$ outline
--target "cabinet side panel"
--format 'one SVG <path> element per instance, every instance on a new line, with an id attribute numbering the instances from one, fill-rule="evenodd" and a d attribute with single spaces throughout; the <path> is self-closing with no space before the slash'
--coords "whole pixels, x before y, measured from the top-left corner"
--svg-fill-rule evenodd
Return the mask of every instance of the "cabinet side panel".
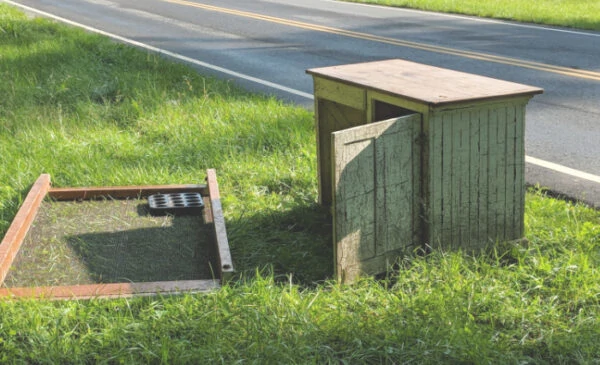
<path id="1" fill-rule="evenodd" d="M 523 233 L 524 169 L 524 104 L 507 102 L 488 105 L 475 105 L 467 109 L 432 113 L 429 126 L 429 178 L 430 204 L 427 210 L 427 221 L 431 245 L 447 249 L 480 249 L 497 242 L 521 238 Z"/>

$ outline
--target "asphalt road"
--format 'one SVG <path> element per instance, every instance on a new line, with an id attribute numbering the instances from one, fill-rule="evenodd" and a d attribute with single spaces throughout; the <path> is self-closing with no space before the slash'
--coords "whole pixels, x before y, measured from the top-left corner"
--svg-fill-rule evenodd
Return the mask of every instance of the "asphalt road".
<path id="1" fill-rule="evenodd" d="M 312 78 L 304 73 L 308 68 L 396 58 L 542 87 L 546 92 L 533 98 L 528 106 L 526 132 L 526 179 L 529 184 L 538 184 L 600 208 L 600 33 L 494 21 L 483 19 L 321 0 L 84 0 L 4 0 L 11 4 L 20 4 L 45 13 L 40 15 L 59 17 L 124 40 L 192 63 L 206 72 L 231 79 L 252 90 L 276 95 L 280 98 L 312 108 Z"/>

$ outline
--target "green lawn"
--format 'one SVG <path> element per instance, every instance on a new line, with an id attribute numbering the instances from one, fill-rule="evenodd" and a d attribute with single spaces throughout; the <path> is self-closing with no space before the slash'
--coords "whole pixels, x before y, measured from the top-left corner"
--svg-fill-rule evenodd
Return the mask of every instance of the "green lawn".
<path id="1" fill-rule="evenodd" d="M 344 0 L 347 1 L 417 9 L 440 12 L 463 14 L 541 24 L 596 30 L 600 30 L 600 1 L 596 0 L 537 0 L 533 1 L 511 0 L 391 0 Z"/>
<path id="2" fill-rule="evenodd" d="M 472 256 L 459 252 L 439 252 L 411 257 L 400 263 L 401 269 L 384 280 L 365 279 L 353 286 L 341 286 L 330 280 L 332 270 L 331 231 L 326 212 L 316 205 L 316 160 L 312 112 L 271 99 L 243 92 L 222 81 L 206 78 L 189 68 L 131 48 L 41 19 L 30 19 L 5 4 L 0 4 L 0 215 L 0 235 L 4 234 L 33 181 L 43 172 L 50 173 L 56 186 L 115 185 L 202 182 L 205 168 L 217 168 L 230 242 L 239 277 L 229 286 L 210 294 L 109 300 L 47 302 L 0 300 L 0 363 L 192 363 L 349 363 L 505 363 L 568 364 L 600 362 L 600 213 L 585 206 L 545 197 L 541 192 L 530 192 L 526 201 L 526 246 L 501 245 L 496 252 Z"/>

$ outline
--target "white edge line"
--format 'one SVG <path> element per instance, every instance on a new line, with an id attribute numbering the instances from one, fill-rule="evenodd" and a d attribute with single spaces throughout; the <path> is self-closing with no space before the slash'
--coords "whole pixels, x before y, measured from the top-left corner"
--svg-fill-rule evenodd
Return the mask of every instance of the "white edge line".
<path id="1" fill-rule="evenodd" d="M 595 175 L 574 169 L 558 164 L 529 156 L 525 156 L 525 162 L 532 164 L 552 170 L 558 172 L 582 179 L 588 180 L 596 183 L 600 183 L 600 176 Z"/>
<path id="2" fill-rule="evenodd" d="M 309 99 L 314 100 L 314 95 L 281 85 L 254 77 L 201 61 L 156 47 L 110 33 L 88 26 L 63 18 L 58 16 L 7 0 L 2 1 L 41 15 L 99 34 L 109 37 L 113 39 L 161 54 L 219 72 L 286 92 Z M 552 170 L 561 173 L 600 184 L 600 176 L 595 175 L 574 169 L 558 164 L 529 156 L 525 156 L 525 162 Z"/>
<path id="3" fill-rule="evenodd" d="M 7 3 L 27 10 L 58 21 L 84 29 L 91 32 L 95 33 L 141 48 L 164 55 L 189 63 L 209 69 L 238 78 L 256 83 L 265 86 L 309 99 L 313 99 L 313 95 L 278 84 L 241 73 L 208 63 L 166 50 L 143 43 L 108 32 L 79 23 L 33 8 L 7 0 L 1 0 Z"/>
<path id="4" fill-rule="evenodd" d="M 339 3 L 350 4 L 357 6 L 383 8 L 387 10 L 402 12 L 410 12 L 434 15 L 445 17 L 454 18 L 487 23 L 500 24 L 510 26 L 526 28 L 572 34 L 596 37 L 600 37 L 600 33 L 596 33 L 592 31 L 583 31 L 564 29 L 549 26 L 521 23 L 517 21 L 511 21 L 487 18 L 480 17 L 475 15 L 465 15 L 445 13 L 424 10 L 382 5 L 350 2 L 342 0 L 324 0 L 322 1 Z"/>

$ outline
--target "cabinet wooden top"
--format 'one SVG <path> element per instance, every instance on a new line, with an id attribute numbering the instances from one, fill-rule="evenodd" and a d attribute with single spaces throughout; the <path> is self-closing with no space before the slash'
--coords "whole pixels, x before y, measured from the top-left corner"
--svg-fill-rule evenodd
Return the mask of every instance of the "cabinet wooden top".
<path id="1" fill-rule="evenodd" d="M 531 96 L 544 92 L 541 88 L 505 81 L 487 77 L 430 66 L 398 59 L 389 60 L 311 69 L 305 71 L 315 77 L 320 77 L 359 87 L 378 91 L 434 106 L 469 101 L 493 99 L 514 96 Z"/>

